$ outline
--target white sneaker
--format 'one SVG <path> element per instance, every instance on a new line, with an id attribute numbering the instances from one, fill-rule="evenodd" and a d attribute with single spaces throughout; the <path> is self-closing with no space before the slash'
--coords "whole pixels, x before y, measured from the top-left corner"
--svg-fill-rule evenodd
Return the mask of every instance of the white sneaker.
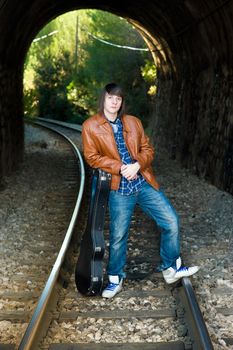
<path id="1" fill-rule="evenodd" d="M 183 277 L 187 277 L 192 275 L 196 273 L 199 269 L 199 267 L 198 266 L 188 267 L 181 266 L 181 258 L 179 257 L 176 261 L 176 269 L 175 269 L 171 267 L 163 271 L 162 272 L 164 278 L 166 282 L 166 283 L 170 284 L 175 282 L 182 278 Z"/>
<path id="2" fill-rule="evenodd" d="M 107 298 L 111 298 L 113 297 L 122 290 L 123 279 L 119 280 L 119 277 L 117 276 L 109 276 L 109 283 L 105 289 L 104 289 L 102 293 L 102 297 Z"/>

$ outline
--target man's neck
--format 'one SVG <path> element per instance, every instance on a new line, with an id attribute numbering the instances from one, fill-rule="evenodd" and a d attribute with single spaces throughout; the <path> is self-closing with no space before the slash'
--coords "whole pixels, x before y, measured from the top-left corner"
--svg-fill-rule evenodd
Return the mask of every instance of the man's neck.
<path id="1" fill-rule="evenodd" d="M 106 111 L 104 111 L 104 114 L 107 119 L 112 122 L 114 122 L 115 121 L 117 117 L 117 113 L 113 114 L 107 112 L 106 114 Z"/>

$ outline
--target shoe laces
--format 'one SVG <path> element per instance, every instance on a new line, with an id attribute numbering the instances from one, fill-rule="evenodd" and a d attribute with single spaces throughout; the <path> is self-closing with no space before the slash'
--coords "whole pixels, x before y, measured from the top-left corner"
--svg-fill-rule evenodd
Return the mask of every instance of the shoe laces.
<path id="1" fill-rule="evenodd" d="M 187 271 L 188 271 L 189 268 L 184 266 L 182 266 L 178 269 L 177 270 L 176 272 Z"/>
<path id="2" fill-rule="evenodd" d="M 113 290 L 118 286 L 120 285 L 115 283 L 110 282 L 106 288 L 108 290 L 112 291 Z"/>

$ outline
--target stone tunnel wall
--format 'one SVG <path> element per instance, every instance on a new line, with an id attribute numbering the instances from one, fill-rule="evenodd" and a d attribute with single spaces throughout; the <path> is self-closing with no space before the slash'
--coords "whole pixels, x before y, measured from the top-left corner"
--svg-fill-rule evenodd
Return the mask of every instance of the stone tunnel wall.
<path id="1" fill-rule="evenodd" d="M 55 2 L 51 0 L 26 0 L 17 4 L 12 0 L 0 2 L 0 30 L 1 34 L 0 43 L 0 177 L 9 173 L 19 165 L 23 157 L 23 107 L 22 102 L 23 80 L 23 62 L 27 51 L 34 36 L 46 23 L 57 15 L 72 9 L 89 7 L 102 9 L 133 19 L 148 31 L 157 40 L 157 54 L 161 63 L 161 73 L 158 80 L 158 94 L 155 101 L 155 109 L 150 123 L 154 143 L 166 146 L 171 156 L 180 160 L 184 166 L 191 168 L 197 174 L 204 177 L 219 187 L 233 194 L 233 108 L 232 104 L 233 82 L 232 64 L 233 58 L 233 5 L 230 1 L 198 0 L 175 1 L 144 0 L 142 9 L 141 4 L 131 0 L 124 3 L 101 0 L 72 0 Z"/>
<path id="2" fill-rule="evenodd" d="M 193 78 L 183 82 L 183 88 L 180 92 L 180 96 L 182 103 L 185 107 L 178 116 L 177 128 L 179 129 L 177 140 L 177 153 L 183 164 L 192 169 L 200 176 L 202 176 L 217 186 L 233 194 L 233 107 L 231 97 L 233 93 L 233 77 L 230 71 L 223 73 L 220 68 L 218 71 L 211 67 Z"/>
<path id="3" fill-rule="evenodd" d="M 23 118 L 22 97 L 22 74 L 21 69 L 10 69 L 2 65 L 0 68 L 0 140 L 0 177 L 7 175 L 18 168 L 23 158 L 23 147 L 24 141 L 22 116 Z"/>
<path id="4" fill-rule="evenodd" d="M 159 151 L 160 147 L 167 150 L 171 158 L 175 158 L 179 160 L 183 166 L 191 169 L 194 173 L 210 182 L 218 187 L 227 191 L 233 194 L 233 102 L 232 98 L 233 94 L 233 77 L 231 71 L 215 71 L 212 66 L 196 75 L 185 77 L 178 83 L 170 79 L 161 79 L 159 82 L 159 91 L 155 101 L 154 112 L 151 121 L 153 140 Z"/>
<path id="5" fill-rule="evenodd" d="M 209 181 L 220 188 L 233 194 L 233 69 L 232 65 L 233 61 L 233 5 L 228 0 L 214 6 L 211 2 L 200 1 L 194 2 L 187 0 L 194 19 L 192 23 L 187 25 L 184 30 L 178 31 L 176 40 L 168 36 L 171 40 L 169 47 L 172 48 L 174 61 L 177 69 L 176 74 L 161 74 L 158 80 L 158 94 L 156 98 L 154 111 L 151 121 L 154 143 L 158 145 L 158 150 L 164 146 L 168 149 L 170 156 L 179 160 L 186 167 L 190 168 L 193 172 Z"/>

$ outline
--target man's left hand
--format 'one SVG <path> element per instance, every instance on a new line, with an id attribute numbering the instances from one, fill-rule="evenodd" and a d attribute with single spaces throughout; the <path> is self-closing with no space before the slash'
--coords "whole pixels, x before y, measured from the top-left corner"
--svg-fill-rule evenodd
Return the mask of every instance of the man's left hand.
<path id="1" fill-rule="evenodd" d="M 125 177 L 128 180 L 133 180 L 137 178 L 137 174 L 140 168 L 140 164 L 137 162 L 136 162 L 132 164 L 126 164 L 122 165 L 121 170 L 121 175 Z"/>

